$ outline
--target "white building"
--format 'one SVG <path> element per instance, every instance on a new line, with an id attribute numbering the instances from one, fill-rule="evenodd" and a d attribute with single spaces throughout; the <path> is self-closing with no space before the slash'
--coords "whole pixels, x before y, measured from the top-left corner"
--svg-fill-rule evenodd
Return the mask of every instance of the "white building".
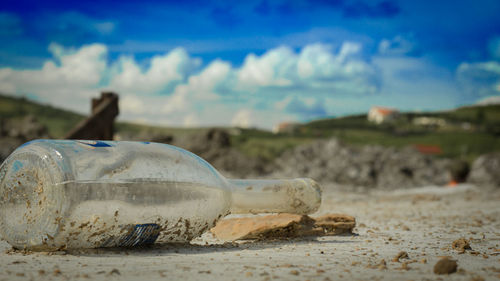
<path id="1" fill-rule="evenodd" d="M 387 122 L 393 121 L 394 120 L 399 116 L 399 112 L 397 109 L 382 107 L 377 106 L 373 106 L 370 110 L 368 114 L 368 119 L 369 121 L 377 124 L 381 124 Z"/>
<path id="2" fill-rule="evenodd" d="M 443 127 L 446 125 L 446 121 L 444 119 L 440 118 L 431 117 L 427 117 L 423 116 L 425 117 L 417 117 L 413 119 L 413 124 L 421 126 L 432 127 Z"/>

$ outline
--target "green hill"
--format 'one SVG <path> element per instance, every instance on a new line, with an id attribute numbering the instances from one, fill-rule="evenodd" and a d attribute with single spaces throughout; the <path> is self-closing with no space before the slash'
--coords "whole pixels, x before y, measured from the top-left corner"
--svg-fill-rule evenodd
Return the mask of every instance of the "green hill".
<path id="1" fill-rule="evenodd" d="M 500 105 L 489 105 L 487 106 L 472 106 L 462 107 L 454 110 L 438 112 L 408 113 L 401 113 L 398 119 L 392 123 L 377 125 L 368 121 L 366 114 L 336 118 L 317 120 L 304 124 L 298 130 L 300 135 L 305 135 L 321 137 L 337 137 L 345 142 L 357 145 L 376 144 L 388 146 L 398 146 L 417 145 L 436 146 L 442 149 L 442 156 L 455 158 L 460 157 L 467 160 L 471 160 L 481 154 L 493 151 L 500 151 Z M 432 118 L 443 121 L 443 125 L 437 126 L 428 126 L 416 125 L 416 121 L 421 117 Z"/>
<path id="2" fill-rule="evenodd" d="M 12 97 L 4 95 L 0 95 L 0 119 L 19 119 L 30 114 L 36 117 L 38 121 L 47 127 L 51 136 L 55 138 L 61 138 L 72 128 L 79 122 L 85 118 L 84 116 L 73 112 L 53 107 L 49 105 L 44 105 L 22 98 Z"/>
<path id="3" fill-rule="evenodd" d="M 441 156 L 471 160 L 481 154 L 493 151 L 500 151 L 500 105 L 470 106 L 448 111 L 420 113 L 401 113 L 400 117 L 394 123 L 377 125 L 368 121 L 366 115 L 356 115 L 338 118 L 322 119 L 299 125 L 292 133 L 274 134 L 268 131 L 253 129 L 241 129 L 238 134 L 231 135 L 233 145 L 239 150 L 250 156 L 271 160 L 289 148 L 321 138 L 336 137 L 345 142 L 355 145 L 375 144 L 389 146 L 426 145 L 440 147 L 442 151 Z M 47 127 L 50 135 L 55 138 L 61 138 L 79 122 L 85 118 L 85 116 L 69 111 L 38 103 L 22 98 L 0 95 L 0 119 L 17 119 L 29 114 L 36 116 L 39 122 Z M 141 125 L 125 122 L 118 122 L 115 127 L 117 134 L 123 139 L 135 139 L 142 138 L 146 140 L 158 136 L 166 135 L 177 136 L 197 133 L 207 128 L 171 128 Z M 428 117 L 441 119 L 445 121 L 445 126 L 425 126 L 415 125 L 415 120 L 422 117 Z"/>
<path id="4" fill-rule="evenodd" d="M 36 117 L 37 121 L 46 126 L 51 137 L 56 138 L 63 138 L 69 130 L 70 130 L 80 122 L 86 118 L 86 116 L 70 111 L 54 107 L 50 105 L 46 105 L 35 102 L 22 97 L 14 97 L 0 94 L 0 119 L 8 120 L 9 119 L 20 119 L 27 115 L 32 115 Z M 196 131 L 196 129 L 172 128 L 166 128 L 155 126 L 150 126 L 137 124 L 126 122 L 117 122 L 115 125 L 116 132 L 125 136 L 141 134 L 148 135 L 171 134 L 181 134 L 187 132 Z"/>

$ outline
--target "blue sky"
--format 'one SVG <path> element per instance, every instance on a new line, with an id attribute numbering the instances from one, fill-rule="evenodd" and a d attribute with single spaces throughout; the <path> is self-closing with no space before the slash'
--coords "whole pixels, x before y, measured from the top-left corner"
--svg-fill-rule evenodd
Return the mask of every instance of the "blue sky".
<path id="1" fill-rule="evenodd" d="M 311 119 L 365 112 L 373 105 L 395 107 L 405 111 L 442 110 L 480 102 L 499 102 L 500 95 L 500 1 L 352 1 L 348 0 L 316 1 L 279 1 L 263 0 L 239 2 L 221 1 L 77 1 L 17 1 L 3 0 L 0 9 L 0 92 L 33 98 L 39 101 L 85 113 L 89 110 L 89 99 L 102 90 L 112 90 L 120 93 L 120 119 L 169 126 L 195 126 L 232 125 L 271 128 L 274 124 L 285 121 L 306 121 Z"/>

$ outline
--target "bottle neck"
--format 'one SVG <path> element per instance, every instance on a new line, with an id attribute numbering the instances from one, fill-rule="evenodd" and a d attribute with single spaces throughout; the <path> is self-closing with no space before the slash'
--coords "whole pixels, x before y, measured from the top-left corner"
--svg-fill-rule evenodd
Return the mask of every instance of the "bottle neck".
<path id="1" fill-rule="evenodd" d="M 232 202 L 231 213 L 283 213 L 306 214 L 315 212 L 319 207 L 321 203 L 321 191 L 319 186 L 314 180 L 305 178 L 287 180 L 256 180 L 230 179 L 228 180 L 232 189 Z"/>

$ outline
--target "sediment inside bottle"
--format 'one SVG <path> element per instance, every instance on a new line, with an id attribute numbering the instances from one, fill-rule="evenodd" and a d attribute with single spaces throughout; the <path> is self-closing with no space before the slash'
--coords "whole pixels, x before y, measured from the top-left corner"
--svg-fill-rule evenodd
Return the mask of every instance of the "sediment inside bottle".
<path id="1" fill-rule="evenodd" d="M 226 191 L 219 188 L 196 183 L 182 182 L 173 182 L 149 179 L 135 179 L 124 181 L 79 181 L 67 182 L 52 186 L 56 194 L 64 194 L 62 199 L 67 202 L 65 211 L 44 219 L 51 219 L 53 224 L 58 226 L 57 234 L 44 236 L 42 245 L 29 245 L 29 240 L 26 248 L 34 248 L 40 250 L 72 248 L 84 248 L 134 246 L 156 243 L 187 242 L 215 225 L 217 219 L 227 214 L 230 206 L 230 194 Z M 62 193 L 56 190 L 62 188 Z M 31 223 L 27 219 L 25 223 Z"/>

